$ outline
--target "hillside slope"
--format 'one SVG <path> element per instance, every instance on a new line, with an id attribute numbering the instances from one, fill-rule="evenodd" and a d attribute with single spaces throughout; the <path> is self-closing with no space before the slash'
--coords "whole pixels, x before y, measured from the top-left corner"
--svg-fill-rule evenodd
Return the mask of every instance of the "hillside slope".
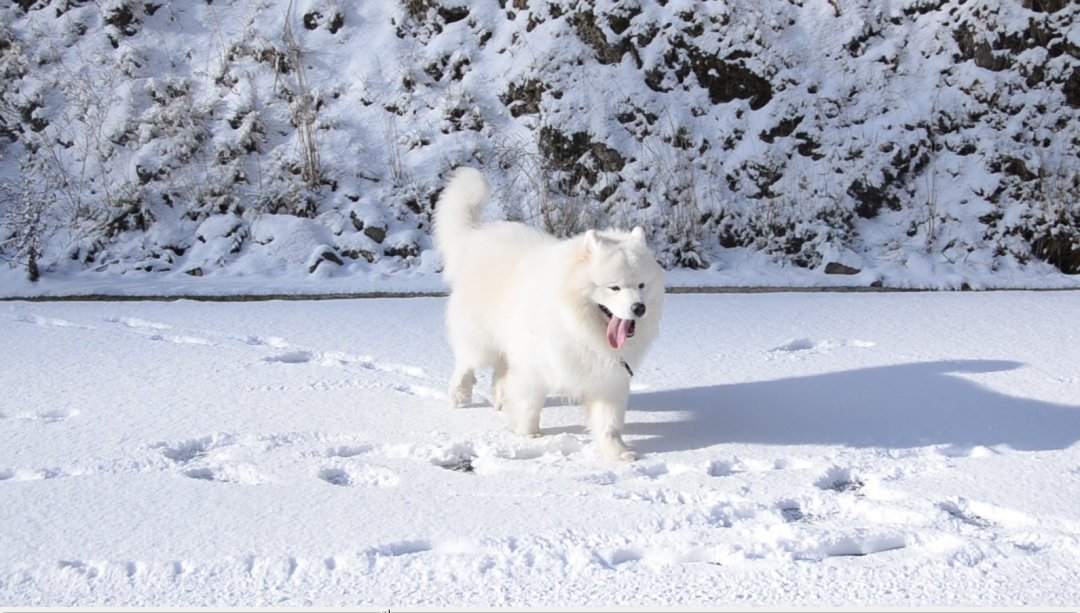
<path id="1" fill-rule="evenodd" d="M 865 271 L 856 282 L 950 287 L 1024 284 L 1024 279 L 1080 272 L 1080 30 L 1075 26 L 1080 5 L 1062 0 L 1008 0 L 988 4 L 961 0 L 653 2 L 498 0 L 451 0 L 156 3 L 125 0 L 22 0 L 0 10 L 0 165 L 3 256 L 25 273 L 57 276 L 77 271 L 134 274 L 363 276 L 438 271 L 428 234 L 433 205 L 448 169 L 475 164 L 489 174 L 499 206 L 490 212 L 569 234 L 594 225 L 644 225 L 667 268 L 726 270 L 745 260 L 823 273 Z"/>

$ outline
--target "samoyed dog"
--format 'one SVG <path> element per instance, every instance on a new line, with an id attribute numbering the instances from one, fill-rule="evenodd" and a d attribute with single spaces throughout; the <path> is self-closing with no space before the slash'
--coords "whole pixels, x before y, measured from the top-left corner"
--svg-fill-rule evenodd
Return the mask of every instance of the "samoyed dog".
<path id="1" fill-rule="evenodd" d="M 664 294 L 663 272 L 647 245 L 643 229 L 590 231 L 563 241 L 522 223 L 506 222 L 481 223 L 481 213 L 491 191 L 479 170 L 463 167 L 456 170 L 435 205 L 434 241 L 443 263 L 443 275 L 451 289 L 447 307 L 447 332 L 456 362 L 448 391 L 455 407 L 470 405 L 477 369 L 493 368 L 493 405 L 508 414 L 514 431 L 523 436 L 538 437 L 541 410 L 548 395 L 565 396 L 584 403 L 587 425 L 602 456 L 631 462 L 638 456 L 622 440 L 631 376 L 658 332 Z"/>

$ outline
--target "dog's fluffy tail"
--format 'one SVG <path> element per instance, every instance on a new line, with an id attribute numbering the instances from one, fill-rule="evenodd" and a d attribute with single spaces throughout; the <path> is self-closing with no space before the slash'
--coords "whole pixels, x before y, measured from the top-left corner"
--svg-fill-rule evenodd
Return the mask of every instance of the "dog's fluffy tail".
<path id="1" fill-rule="evenodd" d="M 480 224 L 481 212 L 490 195 L 490 188 L 483 176 L 477 169 L 469 167 L 459 167 L 454 172 L 439 198 L 435 207 L 433 236 L 436 249 L 442 258 L 445 278 L 452 283 L 454 267 L 460 259 L 460 252 L 467 246 L 473 232 Z"/>

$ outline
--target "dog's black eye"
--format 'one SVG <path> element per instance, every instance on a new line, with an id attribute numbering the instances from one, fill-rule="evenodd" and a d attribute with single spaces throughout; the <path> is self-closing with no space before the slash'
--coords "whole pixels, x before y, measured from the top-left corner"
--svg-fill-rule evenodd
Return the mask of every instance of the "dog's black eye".
<path id="1" fill-rule="evenodd" d="M 613 285 L 608 287 L 608 289 L 615 292 L 620 291 L 621 287 L 617 285 Z"/>
<path id="2" fill-rule="evenodd" d="M 645 287 L 645 283 L 639 283 L 639 289 L 643 289 Z"/>

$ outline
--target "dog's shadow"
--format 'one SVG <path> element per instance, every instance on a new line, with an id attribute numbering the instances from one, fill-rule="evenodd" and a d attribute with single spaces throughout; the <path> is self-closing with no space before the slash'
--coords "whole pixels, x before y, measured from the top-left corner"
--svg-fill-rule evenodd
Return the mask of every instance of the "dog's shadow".
<path id="1" fill-rule="evenodd" d="M 773 445 L 841 445 L 853 447 L 905 448 L 945 444 L 961 447 L 1004 445 L 1017 450 L 1060 450 L 1080 441 L 1080 406 L 1062 405 L 1003 394 L 956 375 L 1012 371 L 1023 365 L 1012 361 L 968 360 L 928 362 L 862 369 L 778 380 L 637 393 L 632 395 L 626 433 L 635 449 L 646 454 L 694 450 L 728 442 Z"/>

